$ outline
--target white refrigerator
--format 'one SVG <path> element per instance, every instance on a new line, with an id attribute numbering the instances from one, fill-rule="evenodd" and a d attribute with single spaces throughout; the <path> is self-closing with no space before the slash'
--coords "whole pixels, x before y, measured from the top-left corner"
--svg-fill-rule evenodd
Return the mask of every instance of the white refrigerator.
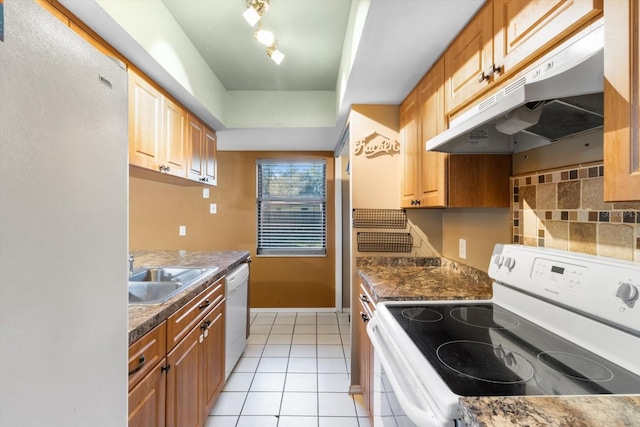
<path id="1" fill-rule="evenodd" d="M 127 299 L 128 200 L 127 74 L 123 67 L 99 52 L 57 19 L 31 0 L 3 0 L 3 39 L 0 43 L 0 426 L 72 427 L 77 426 L 125 426 L 127 422 Z"/>

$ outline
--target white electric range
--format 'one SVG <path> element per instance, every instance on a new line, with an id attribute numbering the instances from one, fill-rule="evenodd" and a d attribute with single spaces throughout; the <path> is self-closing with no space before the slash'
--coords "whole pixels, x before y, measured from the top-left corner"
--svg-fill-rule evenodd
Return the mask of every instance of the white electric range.
<path id="1" fill-rule="evenodd" d="M 380 368 L 374 382 L 374 426 L 453 426 L 458 424 L 458 398 L 462 396 L 539 396 L 607 394 L 640 394 L 640 265 L 615 259 L 516 245 L 497 245 L 491 258 L 489 274 L 493 281 L 493 299 L 484 301 L 399 301 L 378 303 L 375 315 L 366 328 L 375 350 L 376 363 Z"/>

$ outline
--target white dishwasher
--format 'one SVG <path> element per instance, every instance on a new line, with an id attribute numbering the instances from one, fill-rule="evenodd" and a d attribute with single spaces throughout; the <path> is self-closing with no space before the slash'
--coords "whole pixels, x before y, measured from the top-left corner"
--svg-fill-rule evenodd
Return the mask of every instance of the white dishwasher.
<path id="1" fill-rule="evenodd" d="M 225 284 L 226 286 L 226 315 L 225 319 L 226 327 L 226 336 L 225 353 L 226 357 L 225 368 L 225 379 L 227 379 L 244 350 L 247 343 L 246 339 L 248 284 L 249 271 L 248 264 L 244 263 L 226 276 Z"/>

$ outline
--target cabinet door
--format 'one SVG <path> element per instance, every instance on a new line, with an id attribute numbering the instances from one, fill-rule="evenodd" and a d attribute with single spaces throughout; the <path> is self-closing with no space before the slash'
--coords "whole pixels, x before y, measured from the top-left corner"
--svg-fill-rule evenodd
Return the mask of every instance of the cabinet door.
<path id="1" fill-rule="evenodd" d="M 202 385 L 202 352 L 200 341 L 203 337 L 200 327 L 194 327 L 191 331 L 167 356 L 167 363 L 171 366 L 167 374 L 166 421 L 166 427 L 193 427 L 202 426 L 202 408 L 200 396 Z"/>
<path id="2" fill-rule="evenodd" d="M 640 6 L 636 0 L 607 0 L 605 4 L 605 59 L 604 118 L 604 162 L 605 174 L 604 199 L 609 202 L 620 201 L 640 201 L 640 20 Z"/>
<path id="3" fill-rule="evenodd" d="M 204 173 L 205 183 L 212 185 L 217 185 L 217 140 L 215 132 L 209 129 L 205 128 L 204 141 L 204 150 L 205 154 L 204 169 Z"/>
<path id="4" fill-rule="evenodd" d="M 451 154 L 448 159 L 448 207 L 510 207 L 510 196 L 509 181 L 512 169 L 512 154 L 485 154 L 481 155 Z"/>
<path id="5" fill-rule="evenodd" d="M 203 322 L 206 328 L 204 334 L 204 339 L 202 347 L 203 353 L 202 361 L 203 363 L 203 371 L 202 375 L 203 381 L 202 395 L 203 401 L 202 406 L 203 410 L 202 419 L 206 420 L 218 397 L 225 383 L 225 317 L 226 301 L 223 301 L 207 315 Z"/>
<path id="6" fill-rule="evenodd" d="M 205 150 L 204 143 L 204 137 L 205 129 L 202 123 L 193 116 L 189 115 L 188 124 L 187 141 L 189 148 L 187 175 L 188 180 L 200 181 L 204 175 Z"/>
<path id="7" fill-rule="evenodd" d="M 165 427 L 165 421 L 166 376 L 164 370 L 166 360 L 163 358 L 161 362 L 157 364 L 153 370 L 148 373 L 129 393 L 128 398 L 128 406 L 129 410 L 128 419 L 128 427 Z"/>
<path id="8" fill-rule="evenodd" d="M 402 157 L 401 207 L 411 207 L 415 206 L 418 199 L 418 134 L 417 111 L 417 92 L 414 90 L 409 94 L 400 107 L 399 117 L 400 121 L 400 132 Z"/>
<path id="9" fill-rule="evenodd" d="M 445 104 L 447 113 L 454 113 L 486 88 L 493 77 L 483 78 L 494 64 L 493 47 L 493 1 L 489 0 L 486 4 L 461 32 L 448 48 L 444 55 L 446 80 L 445 85 Z"/>
<path id="10" fill-rule="evenodd" d="M 129 69 L 129 163 L 141 167 L 157 171 L 161 161 L 163 137 L 162 130 L 162 94 L 152 86 L 144 79 Z"/>
<path id="11" fill-rule="evenodd" d="M 495 49 L 503 58 L 504 72 L 509 71 L 515 67 L 522 68 L 534 60 L 538 56 L 558 43 L 594 18 L 602 14 L 602 0 L 494 0 L 494 27 L 496 32 Z"/>
<path id="12" fill-rule="evenodd" d="M 442 132 L 446 129 L 446 124 L 444 106 L 444 63 L 441 58 L 432 68 L 418 86 L 419 135 L 417 147 L 418 151 L 419 198 L 421 207 L 445 207 L 447 202 L 446 193 L 446 166 L 447 154 L 426 151 L 425 142 Z"/>
<path id="13" fill-rule="evenodd" d="M 162 97 L 163 108 L 164 124 L 163 133 L 163 158 L 162 163 L 165 168 L 162 172 L 172 175 L 184 178 L 186 177 L 186 144 L 187 116 L 186 111 L 166 97 Z"/>

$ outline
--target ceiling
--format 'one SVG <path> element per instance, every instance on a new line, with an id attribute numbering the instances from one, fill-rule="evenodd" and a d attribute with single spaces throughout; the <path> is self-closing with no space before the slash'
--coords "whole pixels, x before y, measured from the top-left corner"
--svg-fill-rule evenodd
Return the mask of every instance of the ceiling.
<path id="1" fill-rule="evenodd" d="M 262 27 L 274 33 L 278 49 L 285 54 L 285 60 L 278 66 L 266 55 L 266 47 L 257 42 L 253 35 L 259 26 L 251 27 L 241 15 L 247 9 L 245 0 L 163 0 L 164 4 L 218 78 L 228 91 L 249 90 L 272 90 L 297 91 L 312 90 L 331 91 L 335 90 L 342 49 L 352 0 L 272 0 L 270 10 L 261 18 Z"/>
<path id="2" fill-rule="evenodd" d="M 217 131 L 219 150 L 335 150 L 352 104 L 399 104 L 484 2 L 484 0 L 271 0 L 270 10 L 262 17 L 263 28 L 274 32 L 278 48 L 287 56 L 278 66 L 266 54 L 266 48 L 253 38 L 254 30 L 241 16 L 247 6 L 244 0 L 65 0 L 60 0 L 63 4 L 209 125 Z M 164 53 L 160 56 L 156 48 L 160 42 Z M 172 54 L 166 58 L 167 45 Z"/>

